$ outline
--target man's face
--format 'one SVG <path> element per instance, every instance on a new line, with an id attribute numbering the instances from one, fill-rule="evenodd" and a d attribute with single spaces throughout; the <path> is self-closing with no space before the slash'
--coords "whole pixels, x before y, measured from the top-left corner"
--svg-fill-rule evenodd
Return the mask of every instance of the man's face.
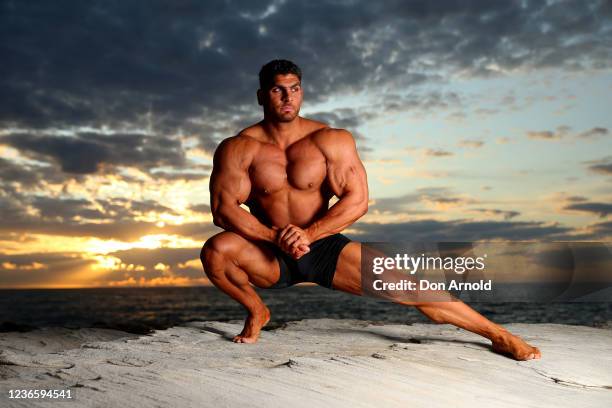
<path id="1" fill-rule="evenodd" d="M 270 117 L 282 122 L 290 122 L 298 116 L 302 101 L 303 94 L 301 84 L 299 78 L 293 74 L 279 75 L 274 76 L 273 85 L 266 91 L 260 91 L 260 104 L 264 106 L 264 110 Z"/>

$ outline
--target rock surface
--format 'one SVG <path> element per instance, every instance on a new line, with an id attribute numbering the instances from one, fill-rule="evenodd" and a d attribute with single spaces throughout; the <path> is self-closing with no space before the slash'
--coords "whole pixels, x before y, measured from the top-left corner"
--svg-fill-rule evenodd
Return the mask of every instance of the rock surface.
<path id="1" fill-rule="evenodd" d="M 490 343 L 477 335 L 449 326 L 423 324 L 407 325 L 381 325 L 363 321 L 318 319 L 292 322 L 278 328 L 264 331 L 257 344 L 234 344 L 230 339 L 243 328 L 241 322 L 195 322 L 146 335 L 136 335 L 106 329 L 43 329 L 25 333 L 0 333 L 0 407 L 135 407 L 148 406 L 215 407 L 256 406 L 275 407 L 513 407 L 612 407 L 612 330 L 551 324 L 514 324 L 505 326 L 542 350 L 542 360 L 518 362 L 490 351 Z M 76 401 L 8 399 L 10 389 L 70 389 Z"/>

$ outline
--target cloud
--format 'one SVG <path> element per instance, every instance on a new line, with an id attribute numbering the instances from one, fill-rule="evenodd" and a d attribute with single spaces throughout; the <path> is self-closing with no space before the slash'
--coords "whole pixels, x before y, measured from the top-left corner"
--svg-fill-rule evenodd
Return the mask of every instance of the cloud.
<path id="1" fill-rule="evenodd" d="M 576 211 L 597 214 L 602 218 L 606 217 L 612 213 L 612 204 L 605 203 L 591 202 L 584 202 L 582 203 L 574 204 L 566 206 L 562 209 L 573 211 Z"/>
<path id="2" fill-rule="evenodd" d="M 175 171 L 159 171 L 159 170 L 151 172 L 151 177 L 157 180 L 163 180 L 172 182 L 175 181 L 200 181 L 208 179 L 210 175 L 211 166 L 208 165 L 201 167 L 207 170 L 202 172 L 192 171 L 179 172 Z M 191 167 L 196 167 L 194 166 L 188 166 Z"/>
<path id="3" fill-rule="evenodd" d="M 367 158 L 373 150 L 368 144 L 368 138 L 355 129 L 377 116 L 371 112 L 364 109 L 359 110 L 351 108 L 339 108 L 324 112 L 316 112 L 306 115 L 309 119 L 316 120 L 325 123 L 334 128 L 341 128 L 350 130 L 354 137 L 359 152 L 363 159 Z"/>
<path id="4" fill-rule="evenodd" d="M 208 214 L 212 213 L 211 212 L 211 209 L 209 205 L 207 204 L 202 203 L 202 204 L 193 205 L 188 208 L 192 211 Z"/>
<path id="5" fill-rule="evenodd" d="M 135 219 L 151 213 L 155 214 L 164 213 L 172 215 L 179 215 L 175 211 L 152 200 L 139 200 L 120 198 L 111 198 L 94 202 L 81 199 L 68 199 L 34 195 L 28 196 L 5 187 L 4 195 L 0 195 L 0 233 L 43 234 L 54 236 L 81 237 L 93 237 L 103 239 L 113 239 L 126 242 L 136 241 L 145 235 L 156 234 L 173 234 L 203 240 L 218 230 L 213 224 L 198 222 L 189 222 L 179 225 L 168 224 L 160 228 L 156 222 L 139 221 Z"/>
<path id="6" fill-rule="evenodd" d="M 364 242 L 386 241 L 384 242 L 415 241 L 431 242 L 436 241 L 469 241 L 498 239 L 509 240 L 554 239 L 558 238 L 571 239 L 572 228 L 555 225 L 549 225 L 542 222 L 479 221 L 465 221 L 459 220 L 441 221 L 431 219 L 389 224 L 359 222 L 350 229 L 353 233 L 352 238 Z"/>
<path id="7" fill-rule="evenodd" d="M 612 239 L 612 221 L 605 221 L 607 222 L 596 223 L 589 226 L 588 229 L 592 231 L 592 235 L 597 239 L 602 240 L 608 240 Z"/>
<path id="8" fill-rule="evenodd" d="M 492 209 L 476 208 L 478 209 L 471 209 L 470 211 L 481 213 L 488 215 L 496 215 L 494 216 L 500 215 L 502 216 L 504 220 L 509 220 L 521 214 L 519 213 L 521 212 L 508 210 Z"/>
<path id="9" fill-rule="evenodd" d="M 31 189 L 42 188 L 46 184 L 60 184 L 67 180 L 66 175 L 53 165 L 45 163 L 22 162 L 18 162 L 12 159 L 5 159 L 0 156 L 0 190 L 4 190 L 8 193 L 16 189 L 15 185 L 19 185 L 20 188 Z M 72 175 L 68 178 L 80 179 L 79 175 Z M 0 147 L 3 142 L 0 136 Z"/>
<path id="10" fill-rule="evenodd" d="M 51 160 L 59 164 L 63 172 L 79 174 L 89 174 L 97 172 L 103 165 L 131 166 L 148 170 L 155 167 L 162 166 L 183 167 L 186 163 L 185 155 L 180 140 L 173 138 L 153 137 L 140 134 L 104 134 L 93 132 L 83 132 L 70 136 L 24 133 L 13 133 L 0 138 L 0 143 L 8 145 L 17 149 L 25 155 L 43 161 Z"/>
<path id="11" fill-rule="evenodd" d="M 86 270 L 94 264 L 93 260 L 83 258 L 77 254 L 69 253 L 34 253 L 15 255 L 10 255 L 0 252 L 0 287 L 32 286 L 36 287 L 45 286 L 51 286 L 55 285 L 59 282 L 63 283 L 70 282 L 70 277 L 82 271 Z"/>
<path id="12" fill-rule="evenodd" d="M 74 127 L 150 128 L 160 134 L 173 134 L 179 130 L 200 135 L 202 148 L 210 149 L 220 138 L 229 136 L 246 121 L 261 115 L 254 99 L 260 65 L 275 57 L 291 58 L 303 66 L 305 96 L 310 102 L 324 101 L 339 93 L 370 91 L 381 92 L 428 83 L 439 83 L 453 76 L 484 77 L 520 70 L 525 71 L 547 68 L 571 70 L 606 69 L 610 67 L 609 31 L 604 17 L 611 14 L 606 1 L 526 2 L 467 2 L 444 1 L 433 4 L 424 0 L 407 3 L 398 0 L 384 3 L 326 1 L 311 3 L 292 1 L 272 5 L 246 1 L 169 3 L 154 0 L 141 7 L 127 3 L 100 3 L 74 2 L 60 9 L 46 2 L 4 2 L 0 22 L 3 28 L 0 75 L 0 126 L 31 129 Z"/>
<path id="13" fill-rule="evenodd" d="M 559 127 L 554 131 L 547 130 L 541 131 L 527 131 L 527 137 L 531 139 L 550 140 L 558 140 L 572 136 L 575 139 L 580 139 L 593 140 L 609 134 L 608 128 L 597 127 L 570 135 L 571 127 L 564 125 Z"/>
<path id="14" fill-rule="evenodd" d="M 589 166 L 589 169 L 597 173 L 608 175 L 612 174 L 612 163 L 608 163 L 610 164 L 600 164 Z"/>
<path id="15" fill-rule="evenodd" d="M 446 209 L 450 207 L 458 207 L 470 204 L 477 203 L 475 199 L 461 195 L 456 194 L 450 189 L 446 187 L 430 187 L 428 188 L 421 188 L 412 193 L 405 194 L 397 197 L 385 197 L 375 199 L 373 204 L 369 208 L 371 212 L 406 214 L 422 214 L 433 213 L 430 207 L 441 209 Z"/>
<path id="16" fill-rule="evenodd" d="M 429 148 L 424 151 L 425 156 L 436 157 L 440 157 L 451 156 L 455 154 L 451 152 L 446 150 L 440 149 L 431 149 Z"/>
<path id="17" fill-rule="evenodd" d="M 175 279 L 179 278 L 196 279 L 204 277 L 204 273 L 202 265 L 198 258 L 202 247 L 197 248 L 171 248 L 143 249 L 137 248 L 124 251 L 119 251 L 108 254 L 105 256 L 115 258 L 118 260 L 104 275 L 100 283 L 109 284 L 122 281 L 131 278 L 140 282 L 141 278 L 145 283 L 162 277 Z M 138 266 L 138 268 L 130 267 L 130 265 Z"/>
<path id="18" fill-rule="evenodd" d="M 608 156 L 598 160 L 593 160 L 584 162 L 585 164 L 589 164 L 587 168 L 591 171 L 599 174 L 608 175 L 612 175 L 612 156 Z"/>
<path id="19" fill-rule="evenodd" d="M 527 131 L 527 136 L 532 139 L 542 139 L 546 140 L 555 139 L 559 139 L 560 135 L 556 134 L 555 132 L 549 131 Z"/>
<path id="20" fill-rule="evenodd" d="M 581 196 L 570 196 L 565 198 L 565 200 L 569 202 L 583 202 L 589 200 L 585 197 Z"/>
<path id="21" fill-rule="evenodd" d="M 550 140 L 558 140 L 568 135 L 570 127 L 566 126 L 559 126 L 556 131 L 527 131 L 527 137 L 531 139 Z"/>
<path id="22" fill-rule="evenodd" d="M 206 283 L 202 266 L 199 260 L 200 248 L 159 248 L 157 249 L 135 249 L 113 252 L 103 256 L 96 256 L 67 253 L 34 253 L 15 255 L 0 254 L 0 287 L 51 286 L 68 283 L 88 286 L 123 286 L 127 284 L 132 286 L 185 285 Z"/>
<path id="23" fill-rule="evenodd" d="M 274 58 L 290 58 L 302 66 L 305 106 L 328 102 L 333 106 L 337 96 L 369 96 L 368 107 L 313 112 L 312 117 L 353 132 L 361 152 L 370 152 L 369 140 L 355 129 L 387 112 L 421 114 L 443 110 L 458 116 L 469 110 L 461 94 L 435 89 L 459 79 L 479 78 L 536 71 L 545 68 L 575 72 L 610 69 L 611 52 L 608 46 L 612 35 L 605 17 L 612 13 L 605 1 L 529 2 L 408 2 L 284 2 L 264 3 L 230 0 L 223 2 L 173 2 L 151 1 L 146 4 L 70 2 L 61 7 L 42 1 L 24 2 L 4 1 L 0 6 L 0 149 L 15 149 L 20 157 L 0 157 L 0 235 L 9 240 L 34 234 L 134 241 L 148 234 L 168 233 L 203 240 L 219 230 L 210 223 L 199 221 L 159 228 L 154 222 L 138 221 L 143 214 L 177 213 L 150 200 L 68 198 L 70 187 L 99 174 L 112 175 L 115 180 L 143 184 L 139 178 L 118 172 L 121 166 L 137 169 L 160 181 L 206 180 L 211 165 L 188 163 L 185 140 L 196 140 L 196 147 L 210 154 L 222 139 L 261 119 L 261 108 L 256 104 L 257 74 L 262 64 Z M 500 236 L 517 237 L 551 237 L 576 236 L 574 230 L 540 223 L 485 223 L 424 221 L 404 224 L 424 237 Z M 382 212 L 430 214 L 436 209 L 473 204 L 477 201 L 445 189 L 419 190 L 400 199 L 380 198 L 373 207 Z M 24 279 L 41 282 L 88 266 L 90 261 L 59 254 L 53 260 L 40 253 L 6 260 L 8 274 L 28 272 Z M 396 225 L 360 228 L 371 236 L 387 231 L 398 237 L 403 235 Z M 584 140 L 605 137 L 609 129 L 599 126 L 576 134 Z M 610 161 L 585 163 L 592 172 L 612 174 Z M 175 278 L 155 275 L 116 276 L 117 282 Z M 188 255 L 176 259 L 162 254 L 164 265 L 189 264 Z M 432 157 L 445 157 L 454 153 L 441 149 L 421 150 Z M 211 211 L 206 204 L 195 204 L 191 209 L 206 215 Z M 486 210 L 511 220 L 513 211 Z M 478 141 L 466 139 L 461 146 L 477 148 Z M 39 191 L 53 188 L 53 197 L 38 195 Z M 606 224 L 597 224 L 592 231 L 606 231 Z M 515 105 L 516 96 L 508 94 L 507 104 Z M 544 130 L 558 137 L 560 130 Z M 122 256 L 138 258 L 133 252 Z"/>
<path id="24" fill-rule="evenodd" d="M 380 102 L 375 104 L 375 106 L 382 106 L 381 112 L 387 113 L 411 112 L 419 114 L 430 113 L 453 108 L 457 109 L 462 107 L 463 103 L 460 96 L 454 92 L 443 92 L 434 90 L 425 92 L 413 92 L 401 95 L 396 93 L 389 93 L 380 96 Z"/>
<path id="25" fill-rule="evenodd" d="M 485 143 L 484 141 L 479 140 L 475 140 L 463 139 L 458 142 L 458 145 L 461 147 L 474 148 L 478 148 L 482 147 Z"/>
<path id="26" fill-rule="evenodd" d="M 578 138 L 588 139 L 592 138 L 596 138 L 608 135 L 610 133 L 608 129 L 607 128 L 599 127 L 595 127 L 591 129 L 583 132 L 582 132 L 577 135 Z"/>

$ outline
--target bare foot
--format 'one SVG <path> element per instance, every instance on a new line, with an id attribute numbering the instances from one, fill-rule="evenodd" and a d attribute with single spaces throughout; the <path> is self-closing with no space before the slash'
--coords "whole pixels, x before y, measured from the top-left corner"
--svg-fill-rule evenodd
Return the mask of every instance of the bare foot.
<path id="1" fill-rule="evenodd" d="M 263 327 L 269 322 L 270 318 L 270 312 L 268 308 L 264 306 L 264 310 L 259 313 L 253 314 L 249 314 L 245 322 L 244 327 L 241 333 L 233 338 L 233 342 L 240 343 L 255 343 L 258 339 L 262 327 Z"/>
<path id="2" fill-rule="evenodd" d="M 507 333 L 494 342 L 493 340 L 493 351 L 511 356 L 517 360 L 541 359 L 541 353 L 539 349 L 528 344 L 519 337 L 511 334 L 512 333 Z"/>

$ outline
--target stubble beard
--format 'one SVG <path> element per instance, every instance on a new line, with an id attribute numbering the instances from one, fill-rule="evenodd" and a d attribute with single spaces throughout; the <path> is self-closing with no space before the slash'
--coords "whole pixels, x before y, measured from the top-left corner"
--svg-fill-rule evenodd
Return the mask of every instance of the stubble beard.
<path id="1" fill-rule="evenodd" d="M 292 113 L 281 114 L 278 119 L 281 122 L 290 122 L 296 119 L 300 111 L 295 110 L 297 111 L 290 112 Z"/>

